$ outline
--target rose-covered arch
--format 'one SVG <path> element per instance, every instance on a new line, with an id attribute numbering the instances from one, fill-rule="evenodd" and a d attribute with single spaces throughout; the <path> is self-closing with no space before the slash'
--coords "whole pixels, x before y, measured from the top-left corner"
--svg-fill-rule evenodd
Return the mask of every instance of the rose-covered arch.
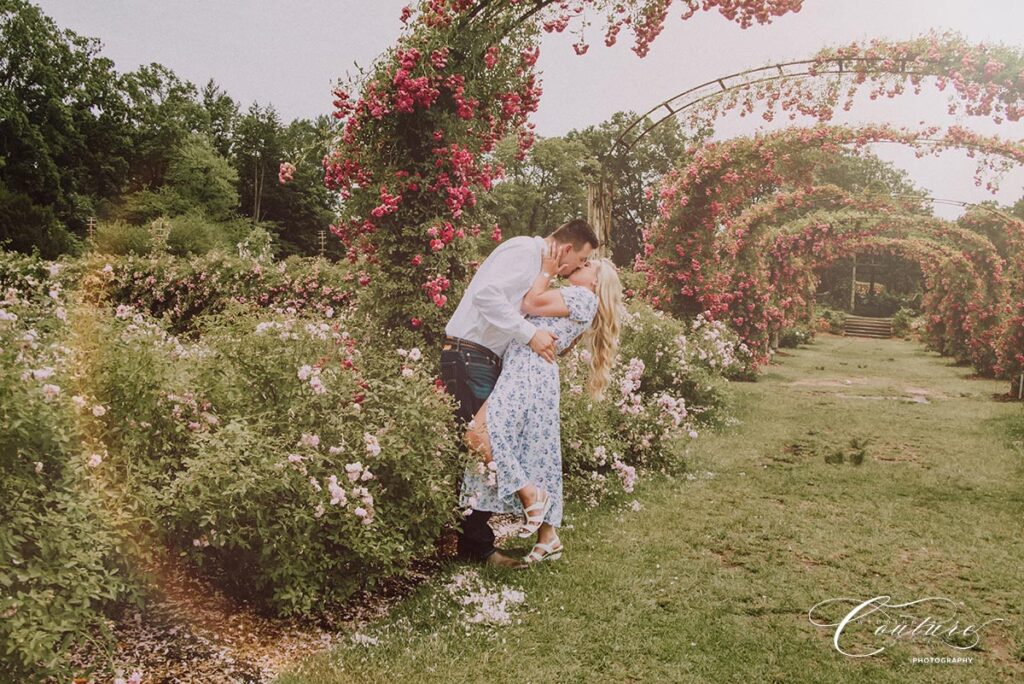
<path id="1" fill-rule="evenodd" d="M 778 63 L 723 76 L 687 89 L 646 110 L 623 129 L 614 144 L 628 148 L 670 118 L 682 116 L 692 130 L 713 127 L 715 120 L 735 109 L 743 116 L 752 114 L 759 108 L 763 119 L 772 120 L 779 111 L 786 112 L 791 120 L 802 114 L 821 122 L 831 121 L 838 106 L 847 111 L 852 108 L 856 94 L 866 85 L 870 85 L 869 98 L 894 98 L 906 93 L 908 85 L 914 94 L 920 94 L 926 84 L 942 92 L 953 86 L 949 113 L 991 118 L 994 122 L 1019 121 L 1024 115 L 1024 52 L 1004 46 L 970 43 L 957 33 L 931 33 L 908 41 L 873 40 L 837 48 L 825 48 L 809 59 Z"/>
<path id="2" fill-rule="evenodd" d="M 810 274 L 838 258 L 858 254 L 865 245 L 889 244 L 900 241 L 931 245 L 931 256 L 942 255 L 941 262 L 919 262 L 928 285 L 921 304 L 927 317 L 928 342 L 939 351 L 975 365 L 979 372 L 994 375 L 993 337 L 998 331 L 999 313 L 1007 295 L 1006 281 L 1003 277 L 1004 262 L 988 239 L 945 220 L 916 214 L 885 214 L 844 210 L 840 212 L 821 212 L 805 217 L 795 225 L 782 226 L 775 235 L 770 250 L 769 278 L 779 296 L 802 303 L 812 301 L 818 280 Z M 783 308 L 781 326 L 790 325 L 808 319 L 809 310 Z"/>
<path id="3" fill-rule="evenodd" d="M 812 191 L 816 171 L 834 162 L 839 154 L 858 151 L 876 142 L 897 142 L 927 153 L 966 148 L 979 157 L 982 165 L 999 166 L 992 159 L 1024 163 L 1023 146 L 989 136 L 966 136 L 960 128 L 940 133 L 933 128 L 915 131 L 887 126 L 819 126 L 811 128 L 789 128 L 771 133 L 707 144 L 690 150 L 688 164 L 667 174 L 659 187 L 659 219 L 643 231 L 644 252 L 637 260 L 636 267 L 647 274 L 650 297 L 660 306 L 685 317 L 710 309 L 713 316 L 726 289 L 733 261 L 741 256 L 741 246 L 750 240 L 749 232 L 770 221 L 777 221 L 776 212 L 803 212 L 823 201 L 824 206 L 849 206 L 853 203 L 886 210 L 914 205 L 911 197 L 893 206 L 893 199 L 846 196 L 837 189 Z"/>
<path id="4" fill-rule="evenodd" d="M 802 115 L 821 123 L 831 121 L 837 109 L 851 110 L 857 94 L 867 87 L 869 99 L 898 97 L 909 92 L 920 94 L 926 86 L 941 92 L 951 91 L 948 113 L 988 118 L 997 123 L 1019 121 L 1024 113 L 1024 52 L 1001 45 L 973 44 L 954 32 L 932 33 L 907 41 L 876 40 L 821 50 L 810 59 L 779 63 L 723 76 L 687 89 L 663 101 L 636 117 L 620 134 L 614 144 L 627 151 L 665 121 L 678 117 L 690 130 L 712 130 L 717 120 L 735 110 L 742 117 L 758 112 L 767 122 L 784 112 L 791 121 Z M 606 236 L 613 236 L 610 215 L 615 192 L 602 176 L 591 189 L 588 210 L 591 222 L 604 228 Z"/>
<path id="5" fill-rule="evenodd" d="M 820 250 L 828 248 L 817 240 L 801 237 L 791 244 L 783 273 L 768 268 L 761 255 L 779 251 L 787 242 L 768 243 L 765 236 L 775 234 L 775 227 L 813 211 L 861 211 L 860 216 L 908 215 L 903 224 L 910 222 L 976 256 L 974 282 L 983 285 L 963 308 L 970 323 L 951 325 L 950 330 L 968 330 L 974 336 L 958 334 L 946 348 L 975 363 L 981 372 L 996 372 L 991 346 L 959 344 L 964 339 L 979 340 L 979 331 L 998 329 L 998 296 L 1004 265 L 986 238 L 926 215 L 924 198 L 854 195 L 834 186 L 813 186 L 814 170 L 835 161 L 836 155 L 879 141 L 899 142 L 929 151 L 967 147 L 973 153 L 1017 163 L 1021 157 L 1018 145 L 990 137 L 967 136 L 959 129 L 936 136 L 936 130 L 914 131 L 874 126 L 857 129 L 821 126 L 811 129 L 788 129 L 772 134 L 711 144 L 693 152 L 691 164 L 666 178 L 660 190 L 661 217 L 646 237 L 647 260 L 638 260 L 638 266 L 647 270 L 652 301 L 680 315 L 689 316 L 699 312 L 730 321 L 755 353 L 755 365 L 766 361 L 771 334 L 798 319 L 793 312 L 807 310 L 814 296 L 813 266 Z M 1020 272 L 1022 233 L 1019 228 L 1011 229 L 1015 271 Z M 789 291 L 782 285 L 795 281 L 803 283 Z M 803 262 L 794 250 L 809 250 Z"/>

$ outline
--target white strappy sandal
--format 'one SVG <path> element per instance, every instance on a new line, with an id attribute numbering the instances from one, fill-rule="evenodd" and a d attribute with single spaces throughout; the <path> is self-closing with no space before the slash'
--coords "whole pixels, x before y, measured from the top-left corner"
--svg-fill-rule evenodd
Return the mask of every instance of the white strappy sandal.
<path id="1" fill-rule="evenodd" d="M 542 524 L 546 515 L 550 509 L 553 503 L 553 498 L 545 489 L 539 489 L 539 493 L 537 501 L 524 509 L 527 517 L 527 521 L 524 525 L 523 530 L 517 535 L 521 538 L 527 538 L 535 534 Z M 530 511 L 537 509 L 539 506 L 542 510 L 538 515 L 530 515 Z"/>
<path id="2" fill-rule="evenodd" d="M 553 543 L 548 544 L 537 542 L 529 554 L 523 557 L 524 562 L 531 564 L 546 560 L 556 560 L 560 558 L 564 548 L 559 539 L 556 539 Z"/>

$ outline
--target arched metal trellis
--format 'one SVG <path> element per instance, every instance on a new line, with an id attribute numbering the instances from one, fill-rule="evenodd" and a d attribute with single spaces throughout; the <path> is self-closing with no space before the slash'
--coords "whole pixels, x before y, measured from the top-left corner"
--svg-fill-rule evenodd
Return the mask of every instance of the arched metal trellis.
<path id="1" fill-rule="evenodd" d="M 665 121 L 703 102 L 718 97 L 725 93 L 767 82 L 832 74 L 839 77 L 878 73 L 913 75 L 928 75 L 925 71 L 907 70 L 908 59 L 895 60 L 896 68 L 880 69 L 872 65 L 894 62 L 891 58 L 847 57 L 846 58 L 812 59 L 777 63 L 716 78 L 683 91 L 661 102 L 640 115 L 622 131 L 613 143 L 613 147 L 627 153 L 642 139 Z M 599 178 L 588 187 L 588 220 L 595 228 L 601 241 L 603 253 L 608 254 L 612 233 L 612 210 L 614 199 L 614 188 L 608 173 L 602 168 Z M 645 127 L 643 123 L 661 110 L 665 111 Z M 850 69 L 856 63 L 860 68 Z"/>

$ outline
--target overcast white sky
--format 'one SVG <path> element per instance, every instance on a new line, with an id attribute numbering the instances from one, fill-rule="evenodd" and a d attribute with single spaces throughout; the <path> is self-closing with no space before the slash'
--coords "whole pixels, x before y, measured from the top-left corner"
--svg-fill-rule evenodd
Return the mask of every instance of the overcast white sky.
<path id="1" fill-rule="evenodd" d="M 256 0 L 34 0 L 58 25 L 101 40 L 119 71 L 130 71 L 145 63 L 159 62 L 200 86 L 211 77 L 245 107 L 253 101 L 274 104 L 284 120 L 327 113 L 331 107 L 330 86 L 356 63 L 367 65 L 399 36 L 399 10 L 410 0 L 306 0 L 299 2 Z M 742 30 L 716 13 L 702 13 L 685 23 L 677 18 L 682 11 L 675 7 L 647 57 L 641 60 L 630 49 L 630 36 L 621 33 L 618 46 L 604 48 L 597 19 L 589 37 L 592 47 L 584 57 L 575 56 L 570 35 L 547 36 L 541 49 L 544 95 L 535 120 L 540 135 L 553 135 L 600 122 L 619 110 L 643 111 L 690 86 L 734 72 L 779 61 L 807 57 L 822 47 L 875 37 L 909 38 L 933 29 L 958 31 L 973 41 L 999 42 L 1024 49 L 1024 0 L 807 0 L 799 13 L 778 18 L 771 24 Z M 973 163 L 959 152 L 921 159 L 895 145 L 878 145 L 875 152 L 910 172 L 916 182 L 937 197 L 975 202 L 994 197 L 972 184 Z M 983 132 L 1024 139 L 1024 123 L 995 125 L 985 121 L 959 121 L 945 114 L 944 96 L 936 95 L 860 105 L 839 121 L 885 121 L 898 125 L 963 123 Z M 1010 204 L 1024 195 L 1024 171 L 1019 169 L 1004 178 L 997 200 Z M 761 119 L 728 119 L 719 129 L 720 138 L 752 133 Z M 936 213 L 952 217 L 960 210 L 940 205 Z"/>

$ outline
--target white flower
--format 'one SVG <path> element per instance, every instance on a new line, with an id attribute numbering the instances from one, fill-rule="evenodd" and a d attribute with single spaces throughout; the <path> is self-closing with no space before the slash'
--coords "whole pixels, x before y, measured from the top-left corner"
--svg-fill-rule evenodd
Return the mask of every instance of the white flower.
<path id="1" fill-rule="evenodd" d="M 690 438 L 695 439 L 697 438 L 698 434 L 696 430 L 689 430 L 688 434 Z"/>
<path id="2" fill-rule="evenodd" d="M 408 353 L 409 360 L 414 362 L 420 360 L 422 356 L 421 351 L 417 348 L 412 348 Z"/>
<path id="3" fill-rule="evenodd" d="M 641 510 L 642 506 L 640 502 L 639 501 L 634 499 L 631 503 L 630 507 L 632 511 L 637 511 Z"/>
<path id="4" fill-rule="evenodd" d="M 92 407 L 92 414 L 97 417 L 103 416 L 106 412 L 106 408 L 101 404 L 97 404 Z"/>
<path id="5" fill-rule="evenodd" d="M 301 445 L 313 448 L 317 447 L 320 443 L 320 437 L 316 434 L 311 434 L 303 433 L 303 434 L 300 440 Z"/>
<path id="6" fill-rule="evenodd" d="M 396 350 L 397 354 L 403 357 L 406 357 L 409 353 L 408 351 L 402 348 L 400 348 Z"/>
<path id="7" fill-rule="evenodd" d="M 327 483 L 328 489 L 332 497 L 330 503 L 333 505 L 345 505 L 347 502 L 347 497 L 345 491 L 338 484 L 336 475 L 331 475 L 328 479 Z"/>
<path id="8" fill-rule="evenodd" d="M 298 454 L 288 454 L 288 461 L 292 463 L 301 463 L 303 460 L 303 456 Z"/>
<path id="9" fill-rule="evenodd" d="M 83 408 L 87 402 L 83 396 L 79 395 L 73 395 L 72 398 L 72 402 L 79 408 Z"/>
<path id="10" fill-rule="evenodd" d="M 113 269 L 111 265 L 112 264 L 106 263 L 102 270 L 102 272 L 106 273 L 110 273 L 114 270 Z"/>
<path id="11" fill-rule="evenodd" d="M 47 399 L 51 399 L 59 395 L 61 391 L 59 386 L 51 384 L 45 384 L 42 388 L 44 395 Z"/>
<path id="12" fill-rule="evenodd" d="M 364 439 L 366 446 L 367 452 L 374 456 L 378 456 L 382 451 L 377 438 L 368 432 L 364 432 Z"/>
<path id="13" fill-rule="evenodd" d="M 53 367 L 46 367 L 39 369 L 32 371 L 32 377 L 37 380 L 42 380 L 47 379 L 53 375 L 54 371 Z"/>
<path id="14" fill-rule="evenodd" d="M 367 516 L 367 510 L 362 507 L 356 507 L 353 512 L 357 517 L 363 518 Z"/>
<path id="15" fill-rule="evenodd" d="M 359 633 L 357 633 L 352 636 L 352 641 L 355 643 L 367 646 L 376 645 L 379 643 L 379 638 L 370 636 Z"/>
<path id="16" fill-rule="evenodd" d="M 413 377 L 414 373 L 413 369 L 407 366 L 403 366 L 401 371 L 402 377 Z"/>
<path id="17" fill-rule="evenodd" d="M 312 367 L 308 365 L 304 365 L 299 368 L 297 375 L 300 380 L 305 381 L 309 378 L 312 371 Z"/>
<path id="18" fill-rule="evenodd" d="M 354 482 L 358 480 L 363 467 L 361 463 L 357 462 L 355 463 L 350 463 L 345 466 L 345 470 L 350 481 Z"/>
<path id="19" fill-rule="evenodd" d="M 315 518 L 319 518 L 323 516 L 325 509 L 322 503 L 318 503 L 315 509 L 313 514 Z"/>
<path id="20" fill-rule="evenodd" d="M 101 455 L 97 453 L 93 453 L 88 460 L 88 465 L 93 468 L 97 467 L 101 464 L 103 459 Z"/>
<path id="21" fill-rule="evenodd" d="M 41 473 L 43 469 L 43 463 L 41 462 L 35 462 L 35 472 L 37 473 Z"/>

